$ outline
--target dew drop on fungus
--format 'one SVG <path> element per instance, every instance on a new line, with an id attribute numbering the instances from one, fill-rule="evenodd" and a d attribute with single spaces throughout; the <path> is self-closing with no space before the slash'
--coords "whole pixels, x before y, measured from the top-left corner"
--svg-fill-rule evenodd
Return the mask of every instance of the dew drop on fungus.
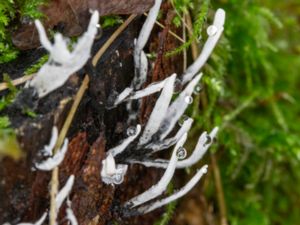
<path id="1" fill-rule="evenodd" d="M 211 25 L 207 28 L 207 32 L 208 36 L 213 36 L 217 33 L 218 29 L 215 25 Z"/>
<path id="2" fill-rule="evenodd" d="M 195 94 L 199 94 L 201 92 L 202 88 L 202 87 L 199 83 L 195 88 L 193 92 Z"/>
<path id="3" fill-rule="evenodd" d="M 137 131 L 136 128 L 137 127 L 131 126 L 127 129 L 127 134 L 128 136 L 132 136 L 136 134 Z"/>
<path id="4" fill-rule="evenodd" d="M 178 122 L 178 125 L 181 126 L 182 126 L 185 121 L 189 119 L 190 118 L 186 115 L 182 115 L 184 116 L 181 116 Z"/>
<path id="5" fill-rule="evenodd" d="M 113 180 L 114 178 L 114 183 L 117 184 L 121 184 L 123 182 L 123 178 L 121 174 L 115 174 Z"/>
<path id="6" fill-rule="evenodd" d="M 176 154 L 178 158 L 179 159 L 183 159 L 187 156 L 187 152 L 185 148 L 181 147 L 177 150 Z"/>
<path id="7" fill-rule="evenodd" d="M 185 97 L 185 101 L 187 104 L 191 104 L 193 102 L 193 98 L 191 96 L 187 96 Z"/>

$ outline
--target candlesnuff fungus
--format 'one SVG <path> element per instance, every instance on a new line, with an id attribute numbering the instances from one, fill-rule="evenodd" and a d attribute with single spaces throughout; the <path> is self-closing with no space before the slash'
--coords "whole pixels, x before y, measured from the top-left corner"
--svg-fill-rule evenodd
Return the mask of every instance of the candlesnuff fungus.
<path id="1" fill-rule="evenodd" d="M 207 170 L 207 165 L 203 166 L 185 186 L 179 191 L 164 199 L 156 201 L 148 205 L 147 202 L 160 196 L 166 189 L 174 174 L 176 168 L 184 168 L 189 167 L 197 163 L 203 156 L 212 143 L 217 133 L 218 128 L 214 128 L 209 135 L 205 132 L 201 135 L 195 148 L 191 156 L 186 159 L 182 159 L 187 155 L 183 146 L 186 140 L 188 131 L 191 127 L 193 120 L 189 117 L 183 122 L 182 126 L 173 137 L 167 138 L 178 121 L 183 115 L 188 106 L 191 102 L 187 100 L 187 97 L 191 98 L 195 88 L 201 78 L 201 74 L 194 77 L 186 86 L 173 102 L 171 102 L 175 87 L 176 74 L 173 75 L 158 83 L 150 85 L 142 91 L 137 91 L 133 95 L 139 92 L 139 96 L 145 97 L 145 93 L 152 94 L 153 90 L 162 89 L 161 93 L 157 100 L 149 119 L 141 133 L 141 126 L 138 124 L 134 132 L 117 146 L 108 150 L 106 159 L 104 159 L 101 174 L 102 181 L 108 184 L 120 184 L 123 180 L 127 169 L 119 170 L 116 168 L 123 168 L 128 164 L 142 164 L 148 167 L 166 168 L 166 170 L 160 181 L 144 192 L 128 201 L 124 205 L 125 216 L 129 216 L 137 214 L 149 212 L 182 196 L 195 186 L 202 176 Z M 168 148 L 173 145 L 175 145 L 172 156 L 170 160 L 158 159 L 151 159 L 151 155 L 157 151 L 161 151 Z M 122 160 L 122 164 L 116 164 L 115 159 L 128 149 L 132 154 L 123 154 L 128 156 Z M 123 101 L 127 101 L 128 97 L 122 97 L 123 100 L 117 99 L 119 105 Z M 144 156 L 141 158 L 139 151 L 142 151 Z"/>
<path id="2" fill-rule="evenodd" d="M 202 52 L 193 64 L 179 78 L 184 87 L 177 97 L 172 101 L 177 74 L 173 74 L 162 81 L 148 85 L 145 89 L 141 89 L 147 77 L 148 60 L 143 50 L 148 40 L 158 14 L 162 0 L 156 0 L 135 43 L 134 53 L 135 73 L 131 86 L 126 88 L 114 101 L 113 107 L 126 102 L 129 115 L 129 122 L 132 118 L 136 121 L 139 110 L 132 110 L 132 101 L 136 100 L 138 105 L 143 97 L 148 96 L 156 92 L 161 92 L 146 124 L 142 129 L 141 125 L 136 125 L 125 139 L 117 146 L 107 151 L 106 157 L 102 162 L 102 169 L 99 173 L 103 182 L 107 184 L 122 184 L 128 168 L 128 164 L 140 164 L 150 167 L 165 168 L 165 172 L 160 181 L 149 189 L 124 203 L 123 208 L 125 215 L 130 215 L 147 213 L 185 195 L 188 191 L 192 189 L 207 171 L 207 165 L 202 166 L 184 187 L 168 197 L 149 203 L 148 202 L 160 196 L 166 189 L 174 174 L 176 169 L 189 167 L 195 164 L 200 160 L 211 145 L 213 140 L 217 134 L 218 128 L 214 128 L 208 135 L 207 132 L 202 133 L 195 148 L 190 156 L 184 159 L 187 153 L 183 146 L 193 122 L 191 118 L 185 120 L 174 136 L 169 137 L 178 122 L 191 102 L 193 93 L 203 74 L 197 74 L 207 60 L 222 33 L 225 19 L 225 12 L 221 9 L 217 10 L 213 24 L 207 30 L 209 37 L 203 48 Z M 90 52 L 98 27 L 99 14 L 96 10 L 92 16 L 87 32 L 82 36 L 74 47 L 73 51 L 69 51 L 67 44 L 61 34 L 54 35 L 54 45 L 48 39 L 44 29 L 40 22 L 36 20 L 36 25 L 39 32 L 41 44 L 50 52 L 49 61 L 42 67 L 34 78 L 27 83 L 27 87 L 33 87 L 41 98 L 64 84 L 70 75 L 82 68 L 90 56 Z M 58 134 L 57 129 L 53 128 L 51 141 L 40 153 L 49 159 L 34 165 L 39 170 L 51 170 L 61 163 L 67 150 L 68 141 L 66 139 L 61 150 L 53 156 L 53 152 Z M 70 192 L 75 178 L 71 175 L 65 186 L 56 197 L 57 213 Z M 175 145 L 170 161 L 153 157 L 154 153 L 167 149 Z M 77 225 L 77 221 L 68 201 L 67 218 L 73 225 Z M 47 216 L 43 216 L 36 224 L 42 223 Z"/>
<path id="3" fill-rule="evenodd" d="M 27 83 L 27 87 L 33 87 L 37 92 L 40 99 L 52 91 L 62 86 L 72 74 L 81 69 L 86 63 L 90 56 L 91 48 L 99 26 L 98 23 L 99 19 L 99 15 L 98 11 L 94 11 L 91 18 L 88 28 L 87 32 L 83 35 L 73 47 L 73 51 L 69 51 L 67 42 L 60 33 L 54 35 L 54 45 L 49 41 L 46 35 L 44 28 L 38 19 L 35 22 L 35 24 L 39 33 L 40 41 L 42 45 L 50 54 L 48 62 L 44 64 L 33 79 Z"/>
<path id="4" fill-rule="evenodd" d="M 155 0 L 154 4 L 150 10 L 140 32 L 139 36 L 135 42 L 134 55 L 135 71 L 135 75 L 132 83 L 132 87 L 136 90 L 141 88 L 141 87 L 145 82 L 147 77 L 148 65 L 148 61 L 146 55 L 143 50 L 149 38 L 159 12 L 162 1 L 163 0 Z"/>
<path id="5" fill-rule="evenodd" d="M 222 9 L 218 9 L 215 14 L 214 20 L 212 25 L 210 25 L 207 29 L 208 38 L 206 42 L 203 47 L 202 51 L 198 57 L 193 64 L 189 66 L 182 76 L 182 83 L 184 84 L 191 80 L 194 76 L 204 65 L 208 59 L 216 45 L 222 34 L 224 29 L 225 17 L 225 11 Z"/>
<path id="6" fill-rule="evenodd" d="M 176 124 L 183 115 L 188 106 L 192 101 L 192 95 L 203 74 L 196 75 L 205 63 L 213 50 L 223 31 L 223 27 L 225 20 L 225 13 L 223 9 L 218 9 L 215 16 L 213 24 L 207 28 L 208 38 L 201 53 L 194 63 L 186 70 L 180 78 L 183 85 L 187 84 L 175 100 L 171 103 L 175 85 L 176 73 L 162 81 L 148 85 L 145 89 L 139 90 L 146 80 L 148 63 L 143 49 L 150 34 L 149 29 L 153 27 L 152 21 L 157 17 L 159 8 L 157 8 L 161 1 L 156 1 L 150 12 L 135 44 L 134 56 L 135 68 L 135 76 L 130 88 L 126 88 L 115 100 L 114 107 L 126 101 L 129 114 L 129 122 L 135 119 L 138 112 L 131 109 L 131 100 L 138 100 L 138 105 L 140 104 L 139 99 L 157 92 L 162 91 L 145 126 L 139 138 L 140 129 L 130 138 L 125 139 L 126 145 L 121 144 L 122 148 L 117 147 L 108 151 L 107 158 L 102 162 L 107 168 L 111 166 L 106 163 L 111 163 L 112 168 L 116 168 L 115 159 L 119 157 L 124 167 L 124 163 L 131 164 L 139 163 L 149 167 L 165 168 L 166 170 L 158 184 L 154 185 L 144 192 L 128 201 L 123 205 L 126 212 L 125 216 L 147 213 L 172 201 L 181 197 L 194 187 L 201 178 L 207 171 L 207 164 L 200 168 L 190 181 L 181 189 L 168 197 L 149 204 L 147 202 L 160 196 L 166 189 L 169 182 L 174 174 L 176 168 L 186 168 L 195 164 L 200 160 L 211 145 L 218 131 L 217 127 L 212 130 L 208 135 L 207 132 L 202 133 L 194 150 L 191 155 L 186 159 L 182 159 L 186 156 L 186 152 L 183 147 L 187 134 L 191 127 L 193 120 L 189 118 L 184 121 L 181 127 L 173 137 L 168 137 L 173 130 Z M 151 155 L 156 152 L 166 149 L 173 145 L 175 145 L 172 156 L 170 160 L 158 159 L 151 159 Z M 102 180 L 107 183 L 106 177 L 102 175 Z M 130 150 L 131 154 L 123 154 L 122 153 Z M 143 153 L 143 158 L 139 152 Z M 111 184 L 116 183 L 111 180 Z M 132 152 L 138 153 L 133 155 Z M 122 173 L 122 177 L 126 174 Z"/>

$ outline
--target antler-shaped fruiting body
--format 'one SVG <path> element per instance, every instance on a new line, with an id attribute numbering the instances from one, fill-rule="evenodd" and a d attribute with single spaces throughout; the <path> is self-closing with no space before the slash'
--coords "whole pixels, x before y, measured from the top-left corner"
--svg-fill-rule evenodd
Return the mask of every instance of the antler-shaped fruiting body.
<path id="1" fill-rule="evenodd" d="M 163 0 L 155 0 L 155 2 L 153 6 L 150 10 L 146 20 L 141 30 L 138 38 L 135 42 L 134 55 L 135 71 L 135 75 L 133 80 L 132 87 L 137 90 L 141 88 L 141 86 L 145 83 L 147 75 L 148 67 L 148 61 L 146 55 L 143 50 L 149 38 L 154 25 L 157 18 L 162 1 Z"/>
<path id="2" fill-rule="evenodd" d="M 201 178 L 207 171 L 207 164 L 200 168 L 188 183 L 181 189 L 170 196 L 153 202 L 149 204 L 149 201 L 159 197 L 166 189 L 173 176 L 176 169 L 189 167 L 195 164 L 201 159 L 213 142 L 219 129 L 216 127 L 209 133 L 203 132 L 199 138 L 196 146 L 191 155 L 185 159 L 187 153 L 183 146 L 194 119 L 187 118 L 173 137 L 169 136 L 191 102 L 193 93 L 202 76 L 202 73 L 196 75 L 205 63 L 213 50 L 223 31 L 223 27 L 225 19 L 225 12 L 221 9 L 217 10 L 213 24 L 207 28 L 208 38 L 201 53 L 194 63 L 184 72 L 180 79 L 183 85 L 186 85 L 173 102 L 172 99 L 177 75 L 175 73 L 162 81 L 148 85 L 145 89 L 139 90 L 146 77 L 144 73 L 147 65 L 147 60 L 142 50 L 145 45 L 151 30 L 146 30 L 143 28 L 153 26 L 153 18 L 157 16 L 158 9 L 158 1 L 156 1 L 145 23 L 138 39 L 136 42 L 134 56 L 136 68 L 134 81 L 131 87 L 124 90 L 115 100 L 114 107 L 124 102 L 130 106 L 132 100 L 137 100 L 139 105 L 140 98 L 162 91 L 142 132 L 140 125 L 137 126 L 136 131 L 133 136 L 127 138 L 118 146 L 108 151 L 106 159 L 102 161 L 103 165 L 101 174 L 102 180 L 106 183 L 116 184 L 112 178 L 117 172 L 118 165 L 131 164 L 141 164 L 148 167 L 166 168 L 165 172 L 160 181 L 149 189 L 128 201 L 124 204 L 125 216 L 130 215 L 147 213 L 172 201 L 181 197 L 194 187 Z M 175 146 L 170 160 L 158 159 L 151 158 L 154 153 L 167 149 L 175 144 Z M 131 118 L 136 116 L 136 112 L 132 112 L 130 107 L 128 107 Z M 116 158 L 124 164 L 115 164 L 115 158 Z M 121 177 L 124 177 L 126 171 L 124 169 Z M 107 171 L 112 171 L 109 177 Z M 130 154 L 125 153 L 130 150 Z"/>
<path id="3" fill-rule="evenodd" d="M 50 54 L 49 59 L 47 63 L 43 65 L 36 75 L 32 80 L 28 82 L 27 86 L 32 87 L 37 91 L 39 98 L 43 97 L 52 91 L 58 88 L 64 84 L 71 75 L 82 68 L 86 63 L 90 56 L 91 48 L 99 26 L 98 23 L 99 19 L 99 15 L 98 11 L 94 11 L 91 18 L 88 28 L 87 32 L 80 38 L 76 45 L 74 45 L 72 51 L 69 50 L 67 42 L 60 33 L 54 35 L 54 45 L 48 39 L 44 28 L 39 20 L 35 20 L 35 24 L 39 33 L 40 41 L 43 46 Z"/>
<path id="4" fill-rule="evenodd" d="M 171 100 L 173 96 L 176 77 L 175 74 L 158 83 L 150 85 L 142 91 L 128 92 L 127 97 L 122 93 L 122 102 L 120 98 L 116 100 L 118 104 L 131 98 L 130 96 L 144 96 L 150 93 L 151 94 L 156 90 L 160 89 L 161 93 L 157 100 L 153 110 L 142 132 L 141 131 L 141 126 L 137 125 L 134 133 L 123 141 L 117 146 L 111 149 L 107 152 L 107 156 L 102 162 L 103 165 L 101 173 L 102 181 L 108 184 L 119 184 L 123 182 L 115 182 L 118 174 L 122 181 L 127 169 L 118 171 L 118 168 L 122 168 L 126 164 L 116 164 L 114 159 L 127 150 L 134 151 L 138 154 L 131 154 L 125 158 L 123 163 L 132 164 L 142 164 L 148 167 L 166 168 L 166 170 L 163 176 L 159 182 L 146 191 L 126 202 L 124 206 L 126 216 L 149 212 L 182 196 L 195 186 L 202 176 L 207 170 L 207 165 L 203 166 L 185 186 L 179 191 L 164 199 L 156 201 L 148 205 L 147 202 L 160 196 L 166 189 L 174 174 L 176 168 L 184 168 L 189 167 L 197 163 L 202 157 L 210 146 L 217 133 L 218 128 L 214 128 L 209 135 L 205 132 L 201 135 L 195 148 L 191 156 L 185 159 L 186 151 L 183 146 L 186 140 L 188 131 L 190 130 L 193 121 L 190 117 L 184 121 L 181 127 L 173 137 L 168 137 L 178 121 L 182 116 L 191 102 L 192 95 L 201 78 L 201 74 L 194 77 L 172 103 Z M 170 147 L 175 144 L 172 156 L 170 160 L 158 159 L 152 159 L 150 158 L 154 153 Z M 144 152 L 144 157 L 141 158 L 139 151 Z"/>

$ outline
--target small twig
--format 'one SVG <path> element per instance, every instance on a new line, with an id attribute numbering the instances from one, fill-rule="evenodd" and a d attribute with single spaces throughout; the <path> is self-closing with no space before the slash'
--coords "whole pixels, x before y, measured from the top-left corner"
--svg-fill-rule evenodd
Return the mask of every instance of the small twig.
<path id="1" fill-rule="evenodd" d="M 170 2 L 175 12 L 180 19 L 184 27 L 185 26 L 189 32 L 190 34 L 192 31 L 192 27 L 194 27 L 187 23 L 187 22 L 180 14 L 176 8 L 173 0 L 170 1 Z M 184 12 L 183 14 L 185 14 Z"/>
<path id="2" fill-rule="evenodd" d="M 187 50 L 188 49 L 184 48 L 183 53 L 183 70 L 184 72 L 187 68 Z M 186 43 L 186 27 L 184 26 L 182 26 L 182 33 L 183 39 Z M 184 13 L 183 18 L 183 20 L 186 21 L 186 16 Z"/>
<path id="3" fill-rule="evenodd" d="M 198 39 L 194 39 L 191 44 L 191 49 L 194 62 L 197 58 L 199 54 L 199 48 L 197 42 L 196 44 L 197 40 Z M 192 19 L 189 12 L 186 15 L 186 20 L 189 27 L 192 27 Z M 188 29 L 188 32 L 191 39 L 193 38 L 194 33 L 193 29 Z"/>
<path id="4" fill-rule="evenodd" d="M 96 65 L 100 58 L 107 49 L 112 43 L 119 35 L 120 33 L 124 31 L 124 30 L 132 21 L 137 15 L 136 14 L 132 14 L 120 27 L 116 30 L 106 42 L 101 48 L 95 55 L 92 61 L 93 66 L 97 66 Z"/>
<path id="5" fill-rule="evenodd" d="M 32 79 L 32 77 L 36 74 L 32 74 L 30 75 L 26 75 L 16 79 L 12 81 L 12 84 L 15 86 L 19 85 L 31 79 Z M 6 82 L 2 82 L 4 83 L 0 83 L 0 91 L 2 91 L 8 88 L 8 86 Z"/>
<path id="6" fill-rule="evenodd" d="M 185 43 L 185 41 L 175 33 L 173 31 L 169 30 L 168 33 L 170 34 L 181 42 L 184 43 Z M 158 21 L 154 22 L 160 27 L 163 29 L 166 27 Z M 148 14 L 146 13 L 143 14 L 146 16 L 148 16 Z"/>
<path id="7" fill-rule="evenodd" d="M 227 213 L 225 199 L 222 184 L 221 177 L 218 165 L 214 154 L 212 152 L 211 157 L 212 166 L 214 177 L 215 183 L 217 195 L 218 202 L 220 213 L 220 225 L 227 225 Z"/>

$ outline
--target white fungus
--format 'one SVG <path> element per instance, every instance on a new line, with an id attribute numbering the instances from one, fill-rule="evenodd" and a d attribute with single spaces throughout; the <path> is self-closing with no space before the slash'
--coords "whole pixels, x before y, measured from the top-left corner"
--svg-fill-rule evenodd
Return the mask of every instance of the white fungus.
<path id="1" fill-rule="evenodd" d="M 61 34 L 55 34 L 54 39 L 54 45 L 49 41 L 46 35 L 44 28 L 38 19 L 35 22 L 35 24 L 39 33 L 40 41 L 43 46 L 50 54 L 48 62 L 41 67 L 37 74 L 32 80 L 27 83 L 27 86 L 34 87 L 37 92 L 40 99 L 52 91 L 62 86 L 72 74 L 81 69 L 86 63 L 89 58 L 92 45 L 98 29 L 97 27 L 99 19 L 99 15 L 98 11 L 94 11 L 91 18 L 88 28 L 87 32 L 81 37 L 77 43 L 73 48 L 73 51 L 69 51 L 66 41 Z"/>
<path id="2" fill-rule="evenodd" d="M 68 148 L 68 139 L 65 139 L 63 146 L 59 149 L 55 155 L 53 156 L 48 157 L 47 159 L 41 162 L 37 163 L 35 163 L 35 168 L 39 169 L 40 170 L 46 171 L 50 171 L 54 169 L 56 167 L 60 165 L 64 158 Z M 54 146 L 53 147 L 54 149 Z"/>
<path id="3" fill-rule="evenodd" d="M 124 151 L 129 144 L 136 139 L 136 137 L 140 134 L 141 128 L 140 124 L 139 126 L 138 124 L 137 127 L 136 126 L 135 131 L 133 135 L 131 135 L 127 138 L 121 142 L 121 144 L 109 150 L 107 154 L 109 155 L 110 154 L 114 157 Z"/>
<path id="4" fill-rule="evenodd" d="M 107 184 L 120 184 L 124 181 L 123 180 L 128 168 L 128 166 L 123 164 L 116 164 L 113 156 L 110 152 L 104 160 L 102 160 L 102 166 L 101 173 L 100 173 L 102 181 Z"/>
<path id="5" fill-rule="evenodd" d="M 56 196 L 55 200 L 56 204 L 56 209 L 58 213 L 61 206 L 64 201 L 69 195 L 72 189 L 74 183 L 75 177 L 74 175 L 71 175 L 68 179 L 66 183 L 63 188 L 62 188 Z"/>
<path id="6" fill-rule="evenodd" d="M 224 29 L 225 17 L 225 11 L 222 9 L 217 9 L 213 23 L 208 29 L 209 35 L 209 36 L 206 42 L 203 47 L 202 51 L 198 57 L 193 64 L 189 66 L 182 76 L 182 83 L 185 84 L 189 81 L 192 80 L 195 75 L 204 65 L 211 54 L 213 50 L 221 36 Z"/>
<path id="7" fill-rule="evenodd" d="M 174 89 L 174 83 L 176 78 L 176 74 L 174 74 L 168 78 L 165 82 L 164 87 L 158 99 L 157 100 L 153 110 L 147 123 L 143 133 L 139 141 L 139 145 L 145 144 L 146 143 L 150 141 L 152 137 L 158 130 L 163 120 L 162 114 L 163 115 L 165 115 L 168 109 L 169 104 L 171 101 Z"/>

